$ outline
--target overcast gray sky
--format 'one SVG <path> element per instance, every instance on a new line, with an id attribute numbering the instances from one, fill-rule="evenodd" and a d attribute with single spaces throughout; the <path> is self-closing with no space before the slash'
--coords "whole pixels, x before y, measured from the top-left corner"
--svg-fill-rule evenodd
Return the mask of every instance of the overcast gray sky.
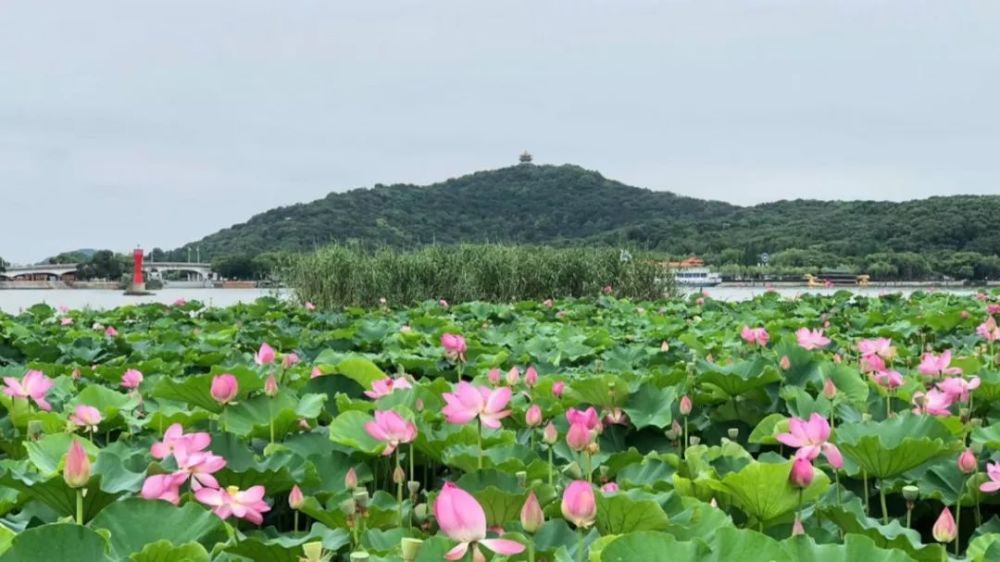
<path id="1" fill-rule="evenodd" d="M 0 15 L 0 256 L 17 263 L 76 248 L 176 247 L 275 206 L 317 199 L 330 191 L 393 182 L 429 183 L 477 170 L 510 165 L 525 148 L 541 163 L 575 163 L 630 184 L 745 204 L 796 197 L 901 199 L 960 193 L 1000 193 L 1000 1 L 922 0 L 676 1 L 493 0 L 374 1 L 312 0 L 2 0 Z"/>

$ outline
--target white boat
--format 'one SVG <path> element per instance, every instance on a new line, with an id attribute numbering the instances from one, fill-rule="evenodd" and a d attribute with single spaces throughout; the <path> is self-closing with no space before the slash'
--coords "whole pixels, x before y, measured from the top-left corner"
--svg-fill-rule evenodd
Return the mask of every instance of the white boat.
<path id="1" fill-rule="evenodd" d="M 685 268 L 678 268 L 673 270 L 676 283 L 680 286 L 693 287 L 710 287 L 718 285 L 722 282 L 721 276 L 717 273 L 712 272 L 708 267 L 687 267 Z"/>

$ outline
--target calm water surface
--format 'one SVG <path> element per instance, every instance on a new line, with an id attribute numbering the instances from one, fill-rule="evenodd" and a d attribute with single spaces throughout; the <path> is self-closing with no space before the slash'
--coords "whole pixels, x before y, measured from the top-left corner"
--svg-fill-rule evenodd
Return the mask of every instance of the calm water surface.
<path id="1" fill-rule="evenodd" d="M 273 296 L 288 297 L 292 293 L 287 290 L 263 289 L 215 289 L 193 288 L 169 288 L 157 291 L 152 295 L 140 297 L 125 296 L 121 291 L 99 290 L 0 290 L 0 311 L 14 314 L 37 303 L 46 303 L 54 307 L 65 306 L 72 308 L 92 308 L 103 309 L 144 302 L 159 302 L 169 304 L 181 298 L 200 301 L 212 306 L 227 306 L 242 302 L 251 302 L 262 296 Z M 711 298 L 734 301 L 751 299 L 767 292 L 768 288 L 761 287 L 716 287 L 704 289 Z M 814 294 L 834 294 L 836 289 L 798 287 L 781 287 L 773 290 L 784 296 L 793 297 L 807 293 Z M 856 293 L 871 296 L 892 292 L 912 293 L 914 288 L 875 288 L 851 288 Z M 961 294 L 974 294 L 977 289 L 948 288 L 935 290 Z M 698 292 L 694 289 L 685 292 Z"/>

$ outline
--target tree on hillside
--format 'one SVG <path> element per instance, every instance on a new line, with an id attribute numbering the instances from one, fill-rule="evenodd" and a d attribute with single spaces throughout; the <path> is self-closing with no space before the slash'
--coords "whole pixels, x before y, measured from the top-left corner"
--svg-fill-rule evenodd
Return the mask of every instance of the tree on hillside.
<path id="1" fill-rule="evenodd" d="M 2 273 L 6 271 L 7 263 L 1 256 L 0 258 L 0 273 Z"/>

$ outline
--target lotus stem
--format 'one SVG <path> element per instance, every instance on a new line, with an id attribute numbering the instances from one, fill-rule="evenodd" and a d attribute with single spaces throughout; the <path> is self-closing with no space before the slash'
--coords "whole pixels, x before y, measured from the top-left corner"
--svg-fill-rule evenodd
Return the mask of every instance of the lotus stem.
<path id="1" fill-rule="evenodd" d="M 84 499 L 83 495 L 84 489 L 82 488 L 76 488 L 76 521 L 77 525 L 83 526 L 84 522 Z"/>
<path id="2" fill-rule="evenodd" d="M 870 497 L 867 471 L 864 470 L 862 471 L 864 487 L 865 513 L 865 514 L 870 517 Z"/>
<path id="3" fill-rule="evenodd" d="M 879 484 L 879 490 L 883 524 L 887 525 L 889 521 L 886 503 L 885 487 L 885 483 L 884 479 L 880 479 Z"/>
<path id="4" fill-rule="evenodd" d="M 579 526 L 576 530 L 578 539 L 577 562 L 583 562 L 584 542 L 584 538 L 582 530 Z"/>
<path id="5" fill-rule="evenodd" d="M 799 487 L 798 498 L 798 505 L 796 517 L 801 523 L 802 520 L 802 511 L 803 501 L 804 489 Z"/>
<path id="6" fill-rule="evenodd" d="M 961 513 L 961 492 L 960 492 L 957 499 L 956 504 L 956 513 L 955 517 L 956 525 L 956 531 L 954 547 L 954 553 L 957 558 L 960 553 L 960 535 Z M 964 485 L 964 479 L 963 481 L 963 487 Z"/>
<path id="7" fill-rule="evenodd" d="M 553 447 L 551 444 L 548 449 L 548 482 L 550 486 L 554 486 L 553 465 Z"/>
<path id="8" fill-rule="evenodd" d="M 293 531 L 294 533 L 298 533 L 299 525 L 299 514 L 298 510 L 294 510 L 293 515 L 294 516 L 293 523 Z"/>
<path id="9" fill-rule="evenodd" d="M 885 401 L 886 419 L 889 419 L 891 416 L 891 393 L 887 393 L 886 396 Z"/>
<path id="10" fill-rule="evenodd" d="M 528 541 L 527 547 L 528 553 L 528 562 L 535 562 L 535 550 L 534 539 Z"/>
<path id="11" fill-rule="evenodd" d="M 409 473 L 408 475 L 410 480 L 416 480 L 414 465 L 415 461 L 414 452 L 414 445 L 411 440 L 409 447 Z"/>
<path id="12" fill-rule="evenodd" d="M 681 458 L 684 459 L 686 455 L 685 455 L 688 444 L 688 416 L 684 416 L 683 433 L 683 440 L 680 447 L 681 451 Z"/>
<path id="13" fill-rule="evenodd" d="M 272 409 L 272 399 L 268 398 L 268 403 L 269 429 L 270 443 L 273 447 L 275 440 L 275 434 L 274 419 Z"/>
<path id="14" fill-rule="evenodd" d="M 913 502 L 907 502 L 906 523 L 906 528 L 911 528 L 911 522 L 913 506 Z"/>
<path id="15" fill-rule="evenodd" d="M 841 499 L 841 490 L 839 474 L 839 470 L 835 468 L 833 470 L 835 476 L 836 496 L 838 505 L 842 504 Z"/>
<path id="16" fill-rule="evenodd" d="M 482 433 L 482 419 L 477 417 L 477 422 L 478 428 L 477 432 L 478 446 L 478 463 L 477 467 L 481 470 L 483 467 L 483 456 Z"/>
<path id="17" fill-rule="evenodd" d="M 403 478 L 399 478 L 397 482 L 397 497 L 399 521 L 401 525 L 403 521 L 403 482 L 407 479 Z M 401 470 L 400 447 L 397 446 L 395 453 L 396 461 L 396 467 L 397 471 Z"/>

